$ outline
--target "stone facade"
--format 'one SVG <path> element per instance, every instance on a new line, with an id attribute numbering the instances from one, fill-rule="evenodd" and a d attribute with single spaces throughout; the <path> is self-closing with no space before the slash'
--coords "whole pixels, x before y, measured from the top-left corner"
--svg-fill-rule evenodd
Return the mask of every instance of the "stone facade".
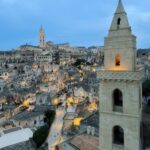
<path id="1" fill-rule="evenodd" d="M 142 80 L 144 77 L 144 71 L 140 71 L 136 69 L 136 37 L 131 33 L 131 29 L 129 25 L 126 13 L 122 4 L 121 0 L 120 0 L 116 11 L 114 15 L 111 27 L 109 31 L 109 35 L 105 39 L 104 52 L 105 56 L 104 61 L 104 70 L 100 70 L 97 74 L 100 80 L 100 90 L 99 94 L 100 104 L 100 150 L 140 150 L 141 148 L 140 128 L 141 124 L 142 97 Z"/>
<path id="2" fill-rule="evenodd" d="M 39 38 L 40 42 L 39 45 L 41 48 L 45 48 L 46 44 L 45 39 L 45 32 L 43 28 L 41 26 L 39 34 Z"/>

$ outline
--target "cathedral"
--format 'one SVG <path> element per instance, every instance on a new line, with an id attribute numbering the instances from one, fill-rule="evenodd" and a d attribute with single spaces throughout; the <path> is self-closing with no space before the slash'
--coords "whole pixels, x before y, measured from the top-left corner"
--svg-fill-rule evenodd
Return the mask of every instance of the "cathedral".
<path id="1" fill-rule="evenodd" d="M 100 80 L 99 90 L 100 110 L 100 123 L 99 146 L 99 150 L 141 150 L 142 145 L 141 132 L 141 123 L 142 119 L 141 115 L 142 109 L 142 81 L 144 77 L 144 70 L 139 70 L 136 66 L 136 36 L 133 35 L 128 20 L 127 15 L 121 0 L 119 2 L 112 21 L 109 31 L 108 35 L 105 39 L 104 46 L 104 69 L 98 71 L 97 75 Z"/>

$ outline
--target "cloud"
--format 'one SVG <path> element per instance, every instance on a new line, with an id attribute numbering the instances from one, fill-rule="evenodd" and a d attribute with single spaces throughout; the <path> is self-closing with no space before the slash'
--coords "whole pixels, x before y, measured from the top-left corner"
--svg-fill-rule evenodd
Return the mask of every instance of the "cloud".
<path id="1" fill-rule="evenodd" d="M 47 40 L 57 41 L 58 43 L 63 41 L 72 43 L 74 45 L 81 44 L 89 45 L 95 43 L 101 45 L 103 44 L 103 38 L 107 35 L 112 19 L 114 13 L 118 2 L 118 0 L 114 0 L 110 2 L 110 0 L 47 0 L 0 0 L 0 48 L 10 48 L 19 46 L 18 43 L 23 43 L 30 41 L 32 44 L 32 38 L 34 44 L 38 44 L 38 30 L 41 25 L 43 25 L 46 31 Z M 133 30 L 133 33 L 138 36 L 138 47 L 146 47 L 150 43 L 147 35 L 150 35 L 149 27 L 150 25 L 150 9 L 149 11 L 150 2 L 149 0 L 145 0 L 145 2 L 134 0 L 124 0 L 123 2 L 127 13 L 129 18 L 129 21 Z M 149 41 L 147 43 L 143 40 Z"/>
<path id="2" fill-rule="evenodd" d="M 135 20 L 142 23 L 145 22 L 150 22 L 150 10 L 141 10 L 138 8 L 134 6 L 131 6 L 127 8 L 127 11 L 130 16 L 131 16 L 131 20 Z"/>

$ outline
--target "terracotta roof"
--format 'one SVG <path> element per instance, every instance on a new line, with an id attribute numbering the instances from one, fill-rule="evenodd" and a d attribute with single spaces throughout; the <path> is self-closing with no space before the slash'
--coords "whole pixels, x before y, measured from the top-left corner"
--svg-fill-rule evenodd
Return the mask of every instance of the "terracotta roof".
<path id="1" fill-rule="evenodd" d="M 99 148 L 99 138 L 97 137 L 85 134 L 81 134 L 83 135 L 80 135 L 74 138 L 70 141 L 70 145 L 71 144 L 80 149 L 81 150 L 99 150 L 98 146 Z"/>

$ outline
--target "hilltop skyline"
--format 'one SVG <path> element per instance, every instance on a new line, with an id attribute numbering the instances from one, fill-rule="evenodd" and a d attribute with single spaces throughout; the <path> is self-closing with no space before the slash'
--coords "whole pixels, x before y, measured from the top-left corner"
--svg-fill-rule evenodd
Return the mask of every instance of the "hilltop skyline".
<path id="1" fill-rule="evenodd" d="M 8 50 L 19 46 L 27 43 L 33 45 L 38 45 L 39 37 L 38 39 L 39 29 L 41 24 L 45 30 L 46 36 L 46 41 L 52 41 L 56 43 L 62 43 L 69 42 L 71 46 L 102 46 L 104 41 L 104 37 L 106 37 L 108 33 L 107 29 L 110 28 L 110 24 L 112 20 L 113 12 L 115 12 L 116 6 L 119 0 L 113 0 L 110 4 L 110 0 L 96 0 L 92 1 L 88 0 L 83 0 L 82 2 L 79 0 L 74 1 L 72 0 L 31 0 L 19 0 L 21 1 L 13 0 L 0 0 L 0 22 L 1 20 L 0 29 L 0 50 Z M 148 6 L 150 5 L 150 1 L 145 0 L 145 3 L 138 1 L 134 1 L 124 0 L 123 2 L 127 13 L 128 13 L 129 22 L 132 27 L 133 34 L 137 36 L 137 48 L 149 48 L 150 30 L 149 32 L 150 18 L 150 11 Z"/>

